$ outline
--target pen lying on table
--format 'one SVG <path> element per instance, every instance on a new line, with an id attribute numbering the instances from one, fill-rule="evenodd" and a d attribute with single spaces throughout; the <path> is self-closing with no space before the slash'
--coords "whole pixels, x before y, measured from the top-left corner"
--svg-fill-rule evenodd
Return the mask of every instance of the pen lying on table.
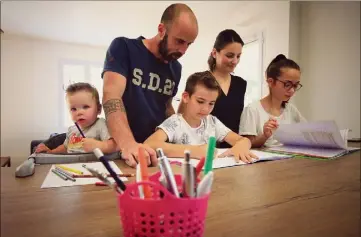
<path id="1" fill-rule="evenodd" d="M 90 174 L 81 175 L 73 174 L 72 177 L 75 178 L 91 178 L 95 177 L 94 175 Z M 119 178 L 120 177 L 135 177 L 135 174 L 117 174 Z M 109 174 L 106 176 L 111 177 L 113 177 Z"/>

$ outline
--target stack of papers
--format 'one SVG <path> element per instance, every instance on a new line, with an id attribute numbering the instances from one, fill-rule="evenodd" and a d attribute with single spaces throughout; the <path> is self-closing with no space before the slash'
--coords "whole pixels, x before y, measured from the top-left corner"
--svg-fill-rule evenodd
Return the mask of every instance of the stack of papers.
<path id="1" fill-rule="evenodd" d="M 278 146 L 273 146 L 264 150 L 279 152 L 283 152 L 293 154 L 304 155 L 323 158 L 335 158 L 356 150 L 361 148 L 347 147 L 347 139 L 348 129 L 339 130 L 339 129 L 334 121 L 319 121 L 317 122 L 307 122 L 291 124 L 281 124 L 274 134 L 275 139 L 281 144 Z"/>

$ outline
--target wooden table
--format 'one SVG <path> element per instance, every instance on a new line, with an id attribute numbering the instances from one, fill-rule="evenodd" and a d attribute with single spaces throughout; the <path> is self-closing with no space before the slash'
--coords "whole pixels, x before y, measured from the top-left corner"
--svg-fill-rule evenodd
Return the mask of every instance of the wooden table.
<path id="1" fill-rule="evenodd" d="M 252 165 L 220 169 L 215 170 L 215 181 L 209 203 L 204 237 L 238 237 L 242 236 L 253 237 L 275 236 L 280 237 L 324 237 L 360 236 L 360 151 L 335 160 L 323 161 L 297 158 L 277 161 L 256 163 Z M 10 237 L 34 236 L 41 237 L 64 237 L 68 236 L 79 237 L 116 237 L 123 236 L 114 192 L 106 187 L 97 187 L 92 185 L 68 187 L 49 189 L 39 189 L 49 169 L 50 165 L 37 166 L 34 176 L 22 179 L 14 176 L 14 168 L 1 169 L 1 237 Z M 123 172 L 134 171 L 119 161 L 118 164 Z"/>

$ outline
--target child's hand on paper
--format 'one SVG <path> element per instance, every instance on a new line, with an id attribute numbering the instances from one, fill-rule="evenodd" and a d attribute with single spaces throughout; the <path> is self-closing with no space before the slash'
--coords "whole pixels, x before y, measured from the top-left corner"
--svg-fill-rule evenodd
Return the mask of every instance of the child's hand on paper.
<path id="1" fill-rule="evenodd" d="M 278 128 L 279 125 L 276 119 L 270 118 L 264 125 L 263 129 L 263 133 L 266 138 L 268 138 L 272 136 L 274 130 Z"/>
<path id="2" fill-rule="evenodd" d="M 95 148 L 99 148 L 101 146 L 101 142 L 95 139 L 91 138 L 84 138 L 82 139 L 83 147 L 84 151 L 87 152 L 92 152 Z"/>
<path id="3" fill-rule="evenodd" d="M 256 158 L 257 161 L 258 157 L 257 156 L 253 154 L 250 150 L 251 144 L 248 138 L 242 138 L 241 140 L 236 143 L 233 147 L 227 150 L 217 157 L 223 158 L 221 157 L 233 156 L 236 162 L 238 163 L 239 161 L 240 160 L 246 163 L 253 163 Z"/>
<path id="4" fill-rule="evenodd" d="M 35 153 L 46 153 L 50 151 L 50 150 L 44 143 L 40 143 L 36 148 Z"/>

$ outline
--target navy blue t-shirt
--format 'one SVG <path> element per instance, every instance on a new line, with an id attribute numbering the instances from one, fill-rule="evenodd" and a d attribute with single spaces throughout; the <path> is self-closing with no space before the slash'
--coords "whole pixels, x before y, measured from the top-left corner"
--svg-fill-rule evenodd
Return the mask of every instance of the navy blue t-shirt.
<path id="1" fill-rule="evenodd" d="M 177 60 L 170 63 L 164 63 L 153 55 L 145 46 L 142 41 L 142 36 L 136 39 L 130 39 L 123 37 L 119 37 L 114 39 L 108 49 L 106 55 L 102 77 L 106 71 L 110 71 L 118 73 L 125 77 L 127 81 L 125 90 L 122 99 L 124 103 L 129 124 L 136 141 L 142 143 L 154 132 L 156 127 L 162 123 L 166 117 L 166 104 L 176 94 L 181 76 L 181 65 Z"/>

